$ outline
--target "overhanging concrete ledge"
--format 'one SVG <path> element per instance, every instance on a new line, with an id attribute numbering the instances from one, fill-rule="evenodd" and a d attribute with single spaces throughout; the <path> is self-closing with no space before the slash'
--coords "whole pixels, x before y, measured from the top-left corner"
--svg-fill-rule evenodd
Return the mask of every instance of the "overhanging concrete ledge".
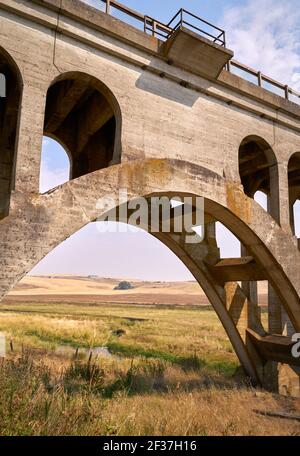
<path id="1" fill-rule="evenodd" d="M 225 65 L 227 64 L 234 55 L 232 51 L 214 43 L 207 39 L 183 27 L 174 32 L 163 46 L 162 49 L 164 56 L 169 62 L 194 73 L 206 76 L 213 79 L 217 79 Z"/>

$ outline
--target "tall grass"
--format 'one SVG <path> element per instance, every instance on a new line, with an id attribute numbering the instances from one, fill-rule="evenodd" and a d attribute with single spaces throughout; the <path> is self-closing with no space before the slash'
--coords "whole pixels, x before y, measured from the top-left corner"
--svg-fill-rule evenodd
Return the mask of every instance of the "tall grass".
<path id="1" fill-rule="evenodd" d="M 19 304 L 0 304 L 0 330 L 6 334 L 9 352 L 9 341 L 13 340 L 13 351 L 4 359 L 0 360 L 0 435 L 255 435 L 300 434 L 299 423 L 261 416 L 255 413 L 254 409 L 271 410 L 300 408 L 299 402 L 290 400 L 252 389 L 243 376 L 234 375 L 238 362 L 225 333 L 213 311 L 207 308 L 163 308 L 144 306 L 60 304 Z M 93 347 L 107 346 L 115 356 L 108 358 L 82 356 L 81 350 L 75 359 L 75 348 L 85 349 L 88 354 Z M 71 353 L 57 350 L 61 347 L 70 347 Z"/>
<path id="2" fill-rule="evenodd" d="M 66 361 L 58 373 L 55 365 L 60 361 L 50 354 L 43 353 L 43 361 L 31 352 L 0 361 L 0 435 L 209 435 L 299 435 L 300 427 L 295 422 L 268 418 L 254 413 L 253 408 L 276 410 L 286 404 L 283 399 L 264 392 L 258 392 L 242 383 L 210 377 L 204 372 L 185 371 L 166 362 L 148 360 L 141 360 L 136 364 L 132 361 L 122 368 L 109 364 L 100 366 L 98 362 L 73 360 Z M 297 407 L 296 402 L 289 406 Z"/>

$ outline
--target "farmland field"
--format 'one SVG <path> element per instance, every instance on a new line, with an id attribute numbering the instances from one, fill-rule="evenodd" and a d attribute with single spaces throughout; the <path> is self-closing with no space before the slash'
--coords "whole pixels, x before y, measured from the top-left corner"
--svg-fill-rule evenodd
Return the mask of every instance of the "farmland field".
<path id="1" fill-rule="evenodd" d="M 297 421 L 265 416 L 265 412 L 279 411 L 300 412 L 300 400 L 284 398 L 252 387 L 240 369 L 238 360 L 216 315 L 194 282 L 172 284 L 133 282 L 134 289 L 124 291 L 114 290 L 117 280 L 108 279 L 63 277 L 41 278 L 28 277 L 0 304 L 0 330 L 6 337 L 7 356 L 0 361 L 0 435 L 292 435 L 300 435 L 300 425 Z"/>

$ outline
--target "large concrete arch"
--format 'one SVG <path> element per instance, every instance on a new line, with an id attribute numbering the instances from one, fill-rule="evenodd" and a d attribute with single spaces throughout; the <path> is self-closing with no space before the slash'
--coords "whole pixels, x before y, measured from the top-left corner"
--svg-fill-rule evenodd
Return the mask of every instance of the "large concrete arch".
<path id="1" fill-rule="evenodd" d="M 126 188 L 128 193 L 128 201 L 143 196 L 162 194 L 170 196 L 205 196 L 205 213 L 214 220 L 219 220 L 240 239 L 261 269 L 276 291 L 295 328 L 300 331 L 300 279 L 299 275 L 300 255 L 293 238 L 283 231 L 273 218 L 268 214 L 253 200 L 245 195 L 239 185 L 229 183 L 218 175 L 200 166 L 179 160 L 149 159 L 122 163 L 75 179 L 42 195 L 32 197 L 20 193 L 15 195 L 14 200 L 17 204 L 11 214 L 0 222 L 0 253 L 4 266 L 0 272 L 0 292 L 2 297 L 52 249 L 88 223 L 95 220 L 104 213 L 114 208 L 120 188 Z M 261 362 L 253 346 L 243 342 L 243 336 L 238 330 L 226 308 L 226 288 L 220 286 L 198 252 L 197 248 L 184 245 L 181 240 L 171 235 L 158 234 L 158 238 L 174 251 L 190 270 L 209 297 L 223 325 L 246 372 L 255 380 L 263 383 L 263 375 L 261 371 Z M 104 206 L 98 202 L 104 199 L 109 202 Z"/>
<path id="2" fill-rule="evenodd" d="M 20 206 L 1 222 L 1 256 L 5 259 L 13 256 L 5 254 L 4 250 L 9 247 L 7 243 L 8 237 L 14 237 L 19 224 L 28 229 L 17 236 L 21 243 L 31 239 L 30 226 L 36 231 L 37 224 L 45 224 L 40 234 L 36 234 L 28 246 L 32 250 L 37 242 L 36 252 L 24 259 L 28 265 L 22 263 L 18 265 L 16 273 L 7 277 L 11 285 L 1 286 L 2 296 L 25 274 L 53 248 L 86 224 L 100 216 L 97 206 L 97 201 L 107 195 L 116 195 L 120 188 L 127 187 L 129 199 L 154 193 L 199 195 L 206 198 L 205 208 L 207 212 L 219 220 L 240 239 L 266 270 L 268 276 L 280 294 L 280 289 L 284 288 L 283 301 L 296 327 L 300 329 L 299 300 L 298 294 L 300 290 L 299 269 L 293 266 L 300 263 L 300 254 L 297 249 L 293 238 L 282 231 L 277 223 L 254 201 L 244 195 L 240 186 L 228 183 L 218 175 L 201 167 L 187 162 L 164 159 L 159 160 L 150 159 L 128 162 L 107 168 L 73 180 L 43 195 L 31 197 L 21 194 L 14 196 L 23 200 L 23 212 Z M 65 214 L 65 223 L 60 222 Z M 7 274 L 2 269 L 1 274 Z M 18 240 L 12 243 L 17 245 Z"/>

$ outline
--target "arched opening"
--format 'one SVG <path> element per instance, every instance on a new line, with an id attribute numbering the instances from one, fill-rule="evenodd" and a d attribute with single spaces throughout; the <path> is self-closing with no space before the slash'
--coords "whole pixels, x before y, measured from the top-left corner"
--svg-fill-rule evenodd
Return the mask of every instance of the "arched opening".
<path id="1" fill-rule="evenodd" d="M 292 231 L 299 239 L 300 235 L 300 152 L 296 152 L 298 153 L 293 154 L 289 161 L 288 166 L 288 177 L 289 187 L 290 209 L 290 220 Z"/>
<path id="2" fill-rule="evenodd" d="M 16 157 L 17 137 L 18 123 L 23 84 L 20 72 L 15 63 L 5 50 L 0 47 L 0 72 L 1 78 L 0 82 L 1 86 L 0 91 L 0 220 L 9 214 L 10 198 L 11 192 L 14 187 L 14 172 Z"/>
<path id="3" fill-rule="evenodd" d="M 74 347 L 79 347 L 79 351 L 96 350 L 105 345 L 113 359 L 117 357 L 116 368 L 130 358 L 136 364 L 149 360 L 154 363 L 168 362 L 173 370 L 178 369 L 183 382 L 191 380 L 185 378 L 185 373 L 195 369 L 195 378 L 199 383 L 207 371 L 212 378 L 216 376 L 226 383 L 238 367 L 238 359 L 222 325 L 205 294 L 189 270 L 164 242 L 141 229 L 122 223 L 108 222 L 107 231 L 103 227 L 107 222 L 94 222 L 86 225 L 55 248 L 29 273 L 7 299 L 15 300 L 28 306 L 39 304 L 46 313 L 45 317 L 35 315 L 27 319 L 19 333 L 25 333 L 22 343 L 40 349 L 49 347 L 49 340 L 54 340 L 52 347 L 56 350 L 63 347 L 70 356 L 74 356 Z M 59 300 L 60 311 L 55 315 L 56 304 Z M 130 288 L 119 287 L 126 281 Z M 21 344 L 15 336 L 16 346 Z M 18 325 L 18 315 L 13 324 Z M 24 321 L 20 312 L 20 324 Z M 103 360 L 99 351 L 100 359 L 103 368 Z M 4 324 L 0 317 L 0 328 Z M 85 332 L 85 338 L 81 337 L 81 332 Z"/>
<path id="4" fill-rule="evenodd" d="M 240 242 L 246 246 L 252 258 L 237 262 L 220 262 L 214 236 L 214 230 L 210 229 L 205 244 L 199 248 L 194 248 L 192 244 L 188 246 L 184 239 L 185 234 L 173 235 L 153 234 L 175 253 L 187 267 L 201 286 L 212 304 L 230 339 L 240 360 L 251 377 L 257 378 L 251 356 L 247 351 L 241 335 L 238 330 L 237 324 L 248 324 L 248 310 L 251 309 L 251 317 L 255 322 L 259 319 L 255 310 L 257 306 L 254 300 L 245 298 L 238 287 L 231 288 L 230 302 L 227 298 L 225 287 L 228 283 L 235 283 L 269 280 L 275 288 L 281 301 L 285 306 L 292 321 L 297 329 L 299 316 L 293 311 L 299 302 L 293 283 L 293 275 L 290 281 L 285 274 L 286 265 L 283 261 L 278 268 L 277 257 L 274 258 L 272 251 L 273 240 L 280 229 L 258 205 L 253 205 L 254 212 L 261 216 L 264 226 L 264 230 L 272 229 L 274 234 L 273 239 L 265 239 L 263 230 L 260 225 L 250 226 L 218 200 L 206 197 L 204 208 L 204 224 L 210 226 L 219 221 L 237 236 Z M 74 195 L 71 211 L 69 206 L 64 214 L 68 219 L 68 226 L 62 224 L 62 211 L 58 210 L 52 212 L 51 223 L 53 236 L 49 239 L 47 234 L 41 233 L 41 248 L 32 255 L 31 263 L 32 267 L 44 256 L 87 223 L 87 217 L 78 218 L 76 198 L 76 191 L 80 192 L 81 199 L 80 212 L 87 214 L 90 220 L 95 220 L 99 216 L 120 206 L 114 198 L 110 198 L 102 208 L 97 205 L 97 211 L 90 212 L 88 208 L 106 192 L 106 186 L 92 196 L 85 185 L 78 189 L 78 182 L 70 182 L 67 187 Z M 175 167 L 164 176 L 164 183 L 159 192 L 153 192 L 153 184 L 151 180 L 158 163 L 153 164 L 149 159 L 143 167 L 145 179 L 144 186 L 136 188 L 132 182 L 132 173 L 125 174 L 123 182 L 135 197 L 130 196 L 130 203 L 140 195 L 144 195 L 147 200 L 153 196 L 166 195 L 172 201 L 176 196 L 192 198 L 197 196 L 191 190 L 193 181 L 185 180 L 180 183 L 178 191 L 172 187 L 176 173 Z M 56 208 L 66 188 L 56 190 L 51 197 L 50 203 Z M 109 169 L 102 173 L 109 176 L 114 173 Z M 115 196 L 118 196 L 118 183 L 116 183 Z M 103 182 L 102 176 L 99 176 L 99 184 Z M 202 195 L 202 189 L 198 189 L 198 195 Z M 253 292 L 249 290 L 246 298 Z M 110 182 L 107 189 L 112 188 Z M 129 162 L 128 169 L 132 166 Z"/>
<path id="5" fill-rule="evenodd" d="M 247 136 L 242 142 L 239 149 L 239 171 L 242 184 L 244 188 L 244 192 L 251 198 L 258 196 L 258 201 L 260 204 L 260 196 L 263 192 L 267 197 L 267 211 L 274 217 L 276 221 L 279 221 L 279 199 L 278 176 L 277 161 L 273 150 L 265 140 L 256 136 Z M 260 195 L 256 193 L 260 191 Z M 264 201 L 261 205 L 265 205 Z"/>
<path id="6" fill-rule="evenodd" d="M 66 392 L 77 410 L 76 398 L 81 399 L 81 391 L 90 400 L 100 398 L 104 397 L 108 405 L 110 420 L 113 403 L 107 399 L 116 399 L 125 410 L 123 421 L 127 421 L 129 398 L 141 396 L 136 411 L 146 402 L 144 419 L 149 423 L 153 421 L 149 413 L 149 402 L 152 396 L 156 402 L 161 395 L 158 417 L 165 406 L 165 401 L 171 393 L 170 405 L 179 394 L 178 408 L 187 397 L 192 397 L 192 404 L 209 387 L 217 386 L 216 391 L 221 390 L 222 411 L 227 388 L 232 390 L 235 396 L 240 390 L 245 398 L 244 387 L 239 374 L 238 385 L 231 377 L 236 367 L 236 360 L 220 326 L 217 325 L 212 313 L 208 315 L 206 309 L 184 307 L 180 301 L 181 297 L 177 289 L 178 308 L 168 305 L 136 305 L 134 297 L 144 286 L 135 282 L 127 295 L 131 297 L 128 305 L 120 301 L 125 291 L 114 288 L 114 284 L 107 279 L 101 283 L 98 277 L 81 277 L 76 281 L 82 283 L 76 291 L 74 277 L 52 277 L 48 281 L 43 277 L 35 278 L 36 282 L 23 282 L 18 294 L 12 297 L 13 302 L 8 306 L 4 315 L 0 316 L 1 330 L 13 338 L 15 354 L 32 346 L 31 357 L 36 347 L 38 360 L 43 369 L 49 365 L 40 382 L 34 383 L 47 387 L 47 399 L 53 393 L 56 397 L 62 390 L 64 400 Z M 74 301 L 74 295 L 84 288 L 96 291 L 93 298 L 81 303 Z M 69 296 L 54 295 L 53 290 L 59 281 L 61 288 L 70 281 Z M 21 290 L 36 293 L 34 297 L 22 304 Z M 86 428 L 91 429 L 95 414 L 85 417 Z M 111 294 L 115 294 L 119 303 L 107 304 Z M 103 251 L 99 245 L 98 262 L 104 264 Z M 104 293 L 110 290 L 100 303 L 96 288 Z M 48 285 L 52 294 L 48 297 L 49 301 L 45 302 L 45 290 Z M 87 375 L 83 367 L 87 365 L 93 373 L 93 377 Z M 168 422 L 170 414 L 169 407 L 162 420 Z M 106 253 L 112 258 L 113 242 Z M 160 289 L 161 283 L 154 283 L 155 291 Z M 214 397 L 209 393 L 208 409 Z M 249 402 L 254 393 L 251 386 L 249 397 Z M 36 364 L 30 357 L 32 371 Z M 130 264 L 135 259 L 130 251 Z M 128 256 L 124 258 L 125 266 L 129 263 Z M 22 389 L 23 395 L 29 395 L 28 390 Z M 114 260 L 120 262 L 119 251 Z M 182 285 L 181 292 L 186 294 L 186 290 Z M 233 401 L 231 390 L 229 404 Z M 217 353 L 221 353 L 221 359 L 217 359 Z M 99 432 L 99 421 L 97 420 L 97 432 Z M 195 388 L 197 396 L 191 394 Z M 197 416 L 197 410 L 193 410 L 193 415 Z M 184 416 L 184 430 L 187 421 Z M 83 260 L 78 251 L 77 257 Z M 57 422 L 57 413 L 55 409 L 55 418 Z M 75 251 L 70 247 L 69 253 Z"/>
<path id="7" fill-rule="evenodd" d="M 120 161 L 121 153 L 120 147 L 121 137 L 121 114 L 119 106 L 115 98 L 108 88 L 97 79 L 84 73 L 72 72 L 60 76 L 48 89 L 44 125 L 44 134 L 60 143 L 68 154 L 71 164 L 70 179 L 76 178 L 94 171 L 105 168 Z"/>
<path id="8" fill-rule="evenodd" d="M 142 281 L 162 282 L 189 281 L 194 279 L 187 269 L 164 244 L 140 228 L 117 222 L 94 222 L 87 225 L 58 246 L 33 269 L 31 273 L 44 275 L 51 274 L 86 276 L 125 280 L 136 279 Z M 128 257 L 134 257 L 134 261 L 128 261 Z"/>

